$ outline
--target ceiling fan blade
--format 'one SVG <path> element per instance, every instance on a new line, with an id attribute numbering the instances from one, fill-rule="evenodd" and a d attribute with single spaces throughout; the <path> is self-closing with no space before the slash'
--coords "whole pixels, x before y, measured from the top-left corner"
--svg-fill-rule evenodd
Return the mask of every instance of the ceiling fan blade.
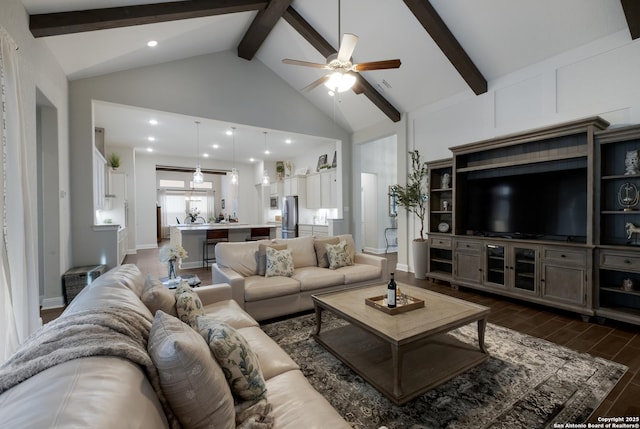
<path id="1" fill-rule="evenodd" d="M 303 92 L 308 92 L 319 86 L 323 84 L 329 79 L 330 75 L 326 75 L 316 80 L 300 90 Z"/>
<path id="2" fill-rule="evenodd" d="M 354 64 L 352 69 L 358 72 L 362 71 L 366 71 L 386 69 L 399 68 L 401 64 L 400 59 L 395 59 L 391 60 L 386 60 L 369 62 Z"/>
<path id="3" fill-rule="evenodd" d="M 339 61 L 344 63 L 350 60 L 358 40 L 358 36 L 346 32 L 343 36 L 340 46 L 337 58 Z"/>
<path id="4" fill-rule="evenodd" d="M 327 68 L 326 64 L 315 63 L 304 61 L 289 59 L 283 59 L 282 62 L 286 64 L 302 66 L 309 67 L 326 69 Z"/>

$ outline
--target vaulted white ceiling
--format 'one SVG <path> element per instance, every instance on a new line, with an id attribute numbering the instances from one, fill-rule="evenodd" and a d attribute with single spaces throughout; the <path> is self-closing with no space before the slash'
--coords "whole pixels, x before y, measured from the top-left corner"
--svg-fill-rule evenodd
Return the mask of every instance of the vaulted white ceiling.
<path id="1" fill-rule="evenodd" d="M 431 0 L 432 5 L 485 79 L 489 81 L 603 37 L 627 29 L 627 24 L 620 0 L 585 0 Z M 402 0 L 341 0 L 341 31 L 357 34 L 360 38 L 353 55 L 354 63 L 399 58 L 403 62 L 399 69 L 362 72 L 366 80 L 402 114 L 471 89 Z M 236 49 L 256 16 L 254 11 L 137 26 L 45 37 L 45 41 L 71 80 L 210 53 Z M 288 58 L 324 63 L 326 59 L 284 19 L 279 19 L 252 61 L 260 61 L 294 88 L 300 89 L 324 74 L 322 70 L 282 64 L 281 59 Z M 349 131 L 356 131 L 390 119 L 367 98 L 349 91 L 332 98 L 322 86 L 302 95 Z M 290 5 L 337 50 L 338 44 L 338 0 L 293 0 Z M 22 0 L 29 14 L 36 14 L 166 2 L 170 0 Z M 147 47 L 146 42 L 153 39 L 160 43 L 155 49 Z M 193 135 L 192 124 L 184 133 Z"/>

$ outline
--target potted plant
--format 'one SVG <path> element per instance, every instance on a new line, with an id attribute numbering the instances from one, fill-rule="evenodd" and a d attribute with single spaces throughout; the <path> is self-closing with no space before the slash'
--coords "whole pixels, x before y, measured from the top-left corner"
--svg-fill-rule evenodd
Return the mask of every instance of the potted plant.
<path id="1" fill-rule="evenodd" d="M 108 160 L 109 164 L 112 169 L 117 170 L 120 166 L 120 161 L 121 163 L 120 157 L 117 153 L 113 152 L 110 155 Z"/>
<path id="2" fill-rule="evenodd" d="M 405 187 L 399 184 L 394 186 L 395 197 L 398 206 L 402 207 L 407 211 L 416 215 L 420 222 L 420 237 L 413 240 L 414 271 L 416 279 L 422 279 L 426 278 L 427 257 L 427 243 L 424 233 L 424 228 L 428 198 L 426 192 L 427 168 L 426 162 L 421 162 L 419 150 L 409 151 L 411 159 L 411 168 L 408 174 Z"/>

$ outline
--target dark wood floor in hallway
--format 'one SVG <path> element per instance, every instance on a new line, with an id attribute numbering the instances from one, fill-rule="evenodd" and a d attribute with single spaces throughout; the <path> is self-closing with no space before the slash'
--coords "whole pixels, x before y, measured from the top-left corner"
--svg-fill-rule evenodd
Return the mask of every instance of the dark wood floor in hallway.
<path id="1" fill-rule="evenodd" d="M 399 281 L 490 307 L 491 311 L 489 322 L 525 333 L 575 350 L 621 363 L 629 367 L 629 370 L 591 418 L 595 422 L 598 416 L 640 416 L 640 329 L 635 326 L 610 322 L 603 324 L 584 322 L 579 315 L 463 288 L 455 290 L 445 283 L 436 283 L 429 280 L 417 280 L 409 273 L 397 271 L 395 277 Z M 159 260 L 158 249 L 151 250 L 139 250 L 136 255 L 128 255 L 124 262 L 136 264 L 142 272 L 162 277 L 167 275 L 167 266 Z M 179 270 L 179 274 L 197 274 L 204 284 L 212 284 L 211 271 L 203 268 Z M 389 268 L 391 272 L 397 263 L 396 253 L 387 254 Z"/>

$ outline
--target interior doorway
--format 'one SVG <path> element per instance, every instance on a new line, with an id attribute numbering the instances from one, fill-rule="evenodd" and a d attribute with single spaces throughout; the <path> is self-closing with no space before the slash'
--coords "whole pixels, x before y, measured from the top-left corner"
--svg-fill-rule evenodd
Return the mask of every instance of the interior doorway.
<path id="1" fill-rule="evenodd" d="M 63 305 L 60 294 L 60 269 L 61 265 L 60 242 L 60 223 L 59 168 L 58 111 L 42 92 L 36 90 L 36 112 L 37 194 L 38 240 L 39 291 L 40 301 L 43 308 L 58 307 Z M 57 296 L 47 296 L 52 294 L 53 292 Z"/>
<path id="2" fill-rule="evenodd" d="M 361 225 L 362 247 L 364 251 L 378 253 L 379 244 L 378 241 L 378 197 L 377 193 L 378 183 L 378 178 L 376 174 L 368 173 L 361 173 Z"/>

